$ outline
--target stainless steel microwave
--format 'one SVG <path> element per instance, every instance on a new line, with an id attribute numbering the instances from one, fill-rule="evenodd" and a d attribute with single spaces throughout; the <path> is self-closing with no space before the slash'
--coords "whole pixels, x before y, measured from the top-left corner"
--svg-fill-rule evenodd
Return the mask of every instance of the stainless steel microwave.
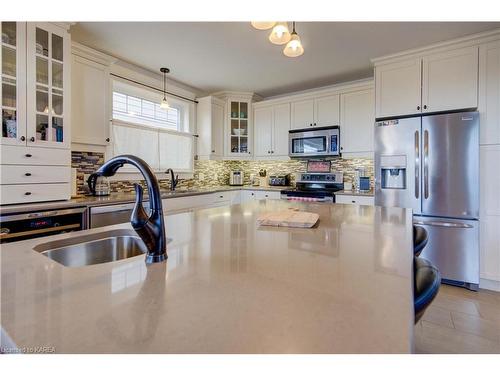
<path id="1" fill-rule="evenodd" d="M 340 131 L 339 126 L 329 126 L 331 127 L 326 127 L 310 129 L 297 129 L 289 131 L 289 156 L 292 157 L 336 156 L 340 156 Z"/>

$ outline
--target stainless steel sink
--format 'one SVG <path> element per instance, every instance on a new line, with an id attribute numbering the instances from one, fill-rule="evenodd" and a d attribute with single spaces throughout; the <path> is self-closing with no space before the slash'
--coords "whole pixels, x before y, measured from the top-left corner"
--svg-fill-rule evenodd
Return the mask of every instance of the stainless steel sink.
<path id="1" fill-rule="evenodd" d="M 79 267 L 116 261 L 142 255 L 147 252 L 146 246 L 133 230 L 119 229 L 93 234 L 80 236 L 61 240 L 57 240 L 38 245 L 32 249 L 67 267 Z"/>

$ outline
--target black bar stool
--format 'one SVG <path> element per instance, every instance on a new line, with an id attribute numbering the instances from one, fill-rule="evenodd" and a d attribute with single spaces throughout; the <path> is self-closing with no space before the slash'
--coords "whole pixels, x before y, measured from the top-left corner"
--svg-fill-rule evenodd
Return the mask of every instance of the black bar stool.
<path id="1" fill-rule="evenodd" d="M 417 225 L 413 225 L 413 233 L 414 251 L 414 255 L 418 257 L 426 245 L 428 241 L 428 234 L 427 230 L 423 227 Z"/>
<path id="2" fill-rule="evenodd" d="M 438 269 L 429 261 L 423 258 L 414 257 L 414 299 L 415 321 L 415 325 L 423 315 L 427 307 L 429 306 L 436 296 L 439 290 L 441 279 Z"/>

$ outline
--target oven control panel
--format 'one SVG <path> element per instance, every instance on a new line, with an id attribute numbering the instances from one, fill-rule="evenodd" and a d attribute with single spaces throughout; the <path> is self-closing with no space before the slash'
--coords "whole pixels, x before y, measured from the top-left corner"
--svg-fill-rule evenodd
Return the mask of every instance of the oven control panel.
<path id="1" fill-rule="evenodd" d="M 339 172 L 333 173 L 303 173 L 299 174 L 298 178 L 298 182 L 311 183 L 343 183 L 343 173 Z"/>

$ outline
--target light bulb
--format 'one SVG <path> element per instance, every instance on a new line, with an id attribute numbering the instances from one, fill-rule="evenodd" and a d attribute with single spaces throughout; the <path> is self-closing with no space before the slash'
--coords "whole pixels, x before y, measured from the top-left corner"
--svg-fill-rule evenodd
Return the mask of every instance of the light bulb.
<path id="1" fill-rule="evenodd" d="M 283 51 L 284 54 L 288 57 L 297 57 L 303 54 L 304 50 L 299 37 L 294 31 L 291 35 L 291 39 L 287 44 Z"/>
<path id="2" fill-rule="evenodd" d="M 267 30 L 273 27 L 276 23 L 275 21 L 270 22 L 266 21 L 263 22 L 253 21 L 252 20 L 251 24 L 253 27 L 259 30 Z"/>
<path id="3" fill-rule="evenodd" d="M 281 45 L 287 43 L 290 39 L 291 35 L 288 28 L 287 24 L 284 22 L 278 22 L 273 28 L 271 33 L 269 37 L 270 42 L 274 44 Z"/>
<path id="4" fill-rule="evenodd" d="M 169 109 L 170 107 L 168 102 L 166 98 L 164 97 L 161 102 L 160 107 L 163 109 Z"/>

